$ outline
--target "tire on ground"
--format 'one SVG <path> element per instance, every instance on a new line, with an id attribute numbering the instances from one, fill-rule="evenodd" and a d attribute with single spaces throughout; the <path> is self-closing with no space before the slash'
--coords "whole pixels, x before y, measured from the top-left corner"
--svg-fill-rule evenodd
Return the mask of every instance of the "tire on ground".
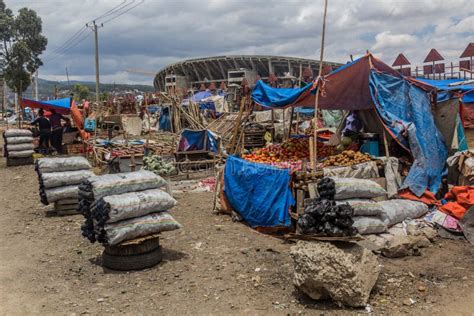
<path id="1" fill-rule="evenodd" d="M 154 238 L 146 240 L 138 244 L 119 245 L 115 246 L 106 246 L 103 252 L 109 255 L 122 256 L 130 256 L 144 254 L 152 251 L 160 247 L 159 241 L 159 237 Z"/>
<path id="2" fill-rule="evenodd" d="M 122 256 L 112 255 L 108 254 L 104 251 L 102 255 L 103 262 L 103 266 L 110 269 L 114 270 L 125 271 L 136 270 L 140 270 L 152 267 L 158 264 L 162 259 L 162 255 L 161 246 L 152 251 L 147 253 L 135 255 Z"/>

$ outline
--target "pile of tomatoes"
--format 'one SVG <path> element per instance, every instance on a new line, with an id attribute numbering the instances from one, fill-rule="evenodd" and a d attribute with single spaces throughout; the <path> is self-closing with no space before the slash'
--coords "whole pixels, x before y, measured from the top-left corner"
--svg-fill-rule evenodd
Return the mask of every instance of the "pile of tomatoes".
<path id="1" fill-rule="evenodd" d="M 289 162 L 293 162 L 310 159 L 309 148 L 309 138 L 290 138 L 279 144 L 273 144 L 266 147 L 255 150 L 252 154 L 243 155 L 243 158 L 249 161 L 269 164 L 274 163 Z M 318 142 L 318 157 L 326 157 L 334 154 L 334 147 L 325 145 L 325 144 Z"/>

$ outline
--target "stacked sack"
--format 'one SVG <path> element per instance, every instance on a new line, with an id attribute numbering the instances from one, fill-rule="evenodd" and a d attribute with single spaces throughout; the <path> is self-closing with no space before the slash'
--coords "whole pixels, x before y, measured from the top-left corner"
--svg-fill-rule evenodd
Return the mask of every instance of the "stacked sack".
<path id="1" fill-rule="evenodd" d="M 160 189 L 168 184 L 164 179 L 150 171 L 141 170 L 136 172 L 113 174 L 92 177 L 82 182 L 79 188 L 79 210 L 85 218 L 85 222 L 81 227 L 83 236 L 93 242 L 97 241 L 107 246 L 115 246 L 125 241 L 133 239 L 152 235 L 181 228 L 181 226 L 167 211 L 177 204 L 176 200 Z"/>
<path id="2" fill-rule="evenodd" d="M 39 191 L 41 202 L 46 205 L 54 202 L 56 212 L 72 212 L 77 210 L 79 203 L 79 184 L 84 180 L 95 175 L 90 171 L 91 166 L 85 157 L 68 157 L 66 158 L 43 158 L 36 160 L 35 169 L 38 175 L 39 183 Z"/>
<path id="3" fill-rule="evenodd" d="M 386 190 L 376 182 L 368 179 L 348 178 L 332 178 L 323 178 L 317 185 L 317 190 L 321 198 L 334 199 L 337 206 L 350 206 L 353 210 L 353 226 L 361 234 L 375 234 L 387 232 L 388 228 L 407 219 L 412 219 L 417 218 L 423 215 L 428 211 L 428 207 L 423 203 L 407 200 L 400 199 L 386 200 L 387 194 Z"/>
<path id="4" fill-rule="evenodd" d="M 4 142 L 4 156 L 7 157 L 7 166 L 21 165 L 32 164 L 33 162 L 34 145 L 33 144 L 33 135 L 30 130 L 22 129 L 9 129 L 3 132 Z"/>
<path id="5" fill-rule="evenodd" d="M 360 234 L 369 234 L 385 232 L 388 229 L 382 217 L 382 208 L 379 203 L 373 200 L 376 198 L 385 198 L 387 194 L 386 190 L 382 188 L 379 184 L 371 180 L 354 178 L 330 178 L 334 183 L 334 197 L 337 205 L 348 205 L 352 207 L 354 211 L 354 222 L 353 226 L 357 229 Z"/>

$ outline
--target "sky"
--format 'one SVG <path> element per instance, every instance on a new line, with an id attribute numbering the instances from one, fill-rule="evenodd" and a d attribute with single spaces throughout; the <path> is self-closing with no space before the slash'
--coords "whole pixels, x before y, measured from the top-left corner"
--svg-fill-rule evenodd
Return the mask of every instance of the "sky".
<path id="1" fill-rule="evenodd" d="M 188 58 L 236 54 L 279 55 L 319 59 L 324 0 L 94 0 L 5 0 L 7 6 L 15 12 L 20 8 L 27 7 L 35 10 L 42 19 L 44 35 L 48 38 L 48 46 L 42 57 L 44 64 L 39 71 L 39 77 L 52 80 L 66 80 L 66 67 L 71 80 L 95 80 L 93 33 L 87 28 L 71 41 L 66 42 L 87 23 L 119 5 L 130 3 L 128 8 L 145 1 L 131 10 L 109 21 L 113 14 L 97 20 L 105 25 L 99 29 L 100 71 L 102 83 L 136 83 L 152 85 L 154 75 L 131 73 L 127 69 L 137 69 L 154 74 L 166 65 Z M 431 48 L 436 48 L 448 62 L 456 62 L 469 42 L 474 42 L 474 5 L 471 0 L 329 0 L 328 8 L 324 60 L 346 63 L 350 55 L 361 56 L 368 50 L 390 65 L 399 53 L 404 53 L 413 66 L 421 66 L 424 58 Z"/>

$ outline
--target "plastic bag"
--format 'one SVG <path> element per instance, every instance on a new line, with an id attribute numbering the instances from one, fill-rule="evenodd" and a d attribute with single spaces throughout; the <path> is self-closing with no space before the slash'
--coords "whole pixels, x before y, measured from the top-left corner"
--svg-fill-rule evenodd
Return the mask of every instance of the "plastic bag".
<path id="1" fill-rule="evenodd" d="M 169 210 L 177 204 L 177 201 L 167 193 L 159 189 L 153 189 L 144 191 L 125 193 L 125 194 L 106 196 L 99 200 L 95 205 L 95 209 L 102 210 L 106 217 L 106 222 L 109 223 L 120 221 L 125 219 L 143 216 L 152 213 Z M 94 217 L 97 217 L 94 215 L 99 215 L 92 211 Z"/>
<path id="2" fill-rule="evenodd" d="M 72 185 L 70 186 L 59 187 L 55 188 L 49 189 L 44 190 L 44 193 L 48 203 L 57 202 L 55 201 L 66 199 L 78 199 L 78 193 L 79 189 L 78 189 L 77 185 Z"/>
<path id="3" fill-rule="evenodd" d="M 335 191 L 336 189 L 335 198 L 337 200 L 341 200 L 357 198 L 374 198 L 379 197 L 386 196 L 387 192 L 377 183 L 373 181 L 365 179 L 345 178 L 332 178 L 335 183 Z"/>
<path id="4" fill-rule="evenodd" d="M 378 203 L 372 200 L 368 199 L 349 199 L 347 200 L 342 200 L 336 201 L 336 204 L 339 205 L 347 204 L 351 206 L 354 210 L 354 216 L 380 216 L 382 213 L 382 206 Z"/>
<path id="5" fill-rule="evenodd" d="M 4 136 L 5 138 L 18 137 L 28 136 L 32 137 L 33 133 L 29 130 L 25 129 L 9 129 L 4 132 Z"/>
<path id="6" fill-rule="evenodd" d="M 42 173 L 40 179 L 40 185 L 44 186 L 44 188 L 51 188 L 65 186 L 74 185 L 74 184 L 78 185 L 84 180 L 94 175 L 94 173 L 88 170 L 78 170 L 76 171 L 53 172 L 47 173 Z"/>
<path id="7" fill-rule="evenodd" d="M 36 168 L 37 172 L 42 173 L 57 172 L 68 171 L 83 170 L 87 170 L 92 168 L 90 164 L 86 158 L 78 156 L 74 157 L 60 158 L 41 158 L 36 161 Z"/>
<path id="8" fill-rule="evenodd" d="M 24 143 L 20 144 L 16 144 L 6 145 L 7 152 L 20 151 L 29 150 L 33 150 L 34 148 L 34 147 L 33 143 Z"/>
<path id="9" fill-rule="evenodd" d="M 18 144 L 27 143 L 31 143 L 33 142 L 33 138 L 30 136 L 20 136 L 16 137 L 10 137 L 6 138 L 6 144 Z"/>
<path id="10" fill-rule="evenodd" d="M 33 156 L 34 150 L 24 150 L 22 151 L 14 151 L 8 152 L 8 157 L 13 158 L 24 158 Z"/>
<path id="11" fill-rule="evenodd" d="M 178 229 L 182 227 L 169 213 L 164 212 L 146 215 L 142 217 L 134 218 L 105 225 L 104 230 L 105 235 L 103 240 L 102 238 L 98 239 L 100 242 L 104 242 L 110 245 L 116 245 L 124 241 L 140 237 Z"/>
<path id="12" fill-rule="evenodd" d="M 162 187 L 166 185 L 166 181 L 164 179 L 150 171 L 141 170 L 139 171 L 126 173 L 110 174 L 99 176 L 93 176 L 83 182 L 80 187 L 82 191 L 93 193 L 89 198 L 97 200 L 105 196 L 121 194 L 131 192 L 142 191 L 150 189 L 154 189 Z"/>
<path id="13" fill-rule="evenodd" d="M 382 219 L 378 217 L 361 216 L 357 216 L 353 218 L 354 224 L 353 222 L 353 226 L 358 230 L 360 234 L 374 234 L 383 233 L 387 231 L 387 226 L 385 223 Z"/>
<path id="14" fill-rule="evenodd" d="M 386 201 L 378 202 L 382 207 L 383 212 L 381 216 L 385 224 L 389 227 L 402 222 L 407 219 L 414 219 L 418 218 L 422 216 L 428 212 L 428 206 L 421 202 L 414 201 L 402 199 L 395 199 Z"/>

